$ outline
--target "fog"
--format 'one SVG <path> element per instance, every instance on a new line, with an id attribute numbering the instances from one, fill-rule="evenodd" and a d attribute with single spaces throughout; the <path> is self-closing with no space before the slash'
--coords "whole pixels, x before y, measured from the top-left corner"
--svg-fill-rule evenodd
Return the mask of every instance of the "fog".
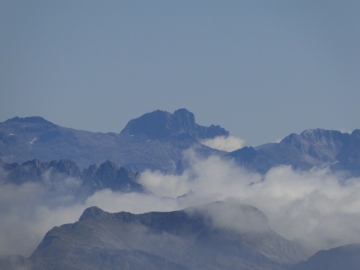
<path id="1" fill-rule="evenodd" d="M 54 226 L 77 221 L 85 208 L 96 205 L 106 211 L 113 212 L 126 211 L 134 213 L 142 213 L 150 211 L 170 211 L 217 201 L 227 201 L 233 203 L 243 203 L 254 206 L 266 215 L 271 228 L 287 239 L 299 241 L 312 252 L 350 243 L 360 242 L 360 178 L 343 181 L 341 175 L 335 175 L 325 168 L 302 171 L 297 171 L 288 166 L 282 166 L 271 169 L 265 176 L 250 172 L 218 157 L 214 156 L 205 159 L 197 157 L 192 150 L 185 152 L 184 157 L 191 166 L 180 175 L 169 175 L 156 171 L 146 171 L 141 174 L 138 181 L 148 189 L 149 193 L 128 193 L 124 194 L 105 189 L 94 194 L 81 203 L 76 201 L 74 197 L 61 190 L 48 195 L 49 190 L 39 183 L 28 183 L 18 186 L 10 184 L 2 185 L 0 189 L 0 254 L 20 254 L 28 257 L 41 241 L 46 232 Z M 253 222 L 242 223 L 232 207 L 227 211 L 222 210 L 210 212 L 215 226 L 244 230 L 255 227 Z M 70 187 L 74 185 L 74 181 L 69 179 Z M 259 225 L 260 230 L 265 227 Z"/>

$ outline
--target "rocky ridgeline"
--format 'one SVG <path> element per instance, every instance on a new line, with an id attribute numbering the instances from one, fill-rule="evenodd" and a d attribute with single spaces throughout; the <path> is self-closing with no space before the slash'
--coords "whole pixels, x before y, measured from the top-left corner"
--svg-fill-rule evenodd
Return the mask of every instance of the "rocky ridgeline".
<path id="1" fill-rule="evenodd" d="M 220 151 L 202 145 L 199 140 L 213 138 L 220 136 L 226 136 L 230 133 L 219 126 L 212 125 L 207 127 L 196 124 L 194 115 L 185 109 L 179 109 L 172 114 L 168 112 L 157 110 L 130 121 L 120 133 L 98 133 L 65 128 L 54 124 L 40 117 L 28 117 L 22 118 L 16 117 L 0 123 L 0 158 L 7 163 L 17 162 L 21 163 L 35 158 L 43 161 L 68 159 L 72 160 L 81 168 L 86 168 L 92 164 L 100 164 L 108 160 L 134 171 L 142 171 L 146 169 L 160 170 L 164 172 L 171 173 L 177 169 L 175 165 L 182 157 L 183 151 L 191 147 L 195 147 L 199 153 L 206 156 L 220 153 Z"/>
<path id="2" fill-rule="evenodd" d="M 99 166 L 93 165 L 81 171 L 77 165 L 72 160 L 62 160 L 58 161 L 44 162 L 43 163 L 36 159 L 19 164 L 17 163 L 7 164 L 0 160 L 1 178 L 0 177 L 1 184 L 11 184 L 20 185 L 26 183 L 37 183 L 47 188 L 49 192 L 59 192 L 60 187 L 65 192 L 69 194 L 76 194 L 81 198 L 85 198 L 100 190 L 108 188 L 114 191 L 125 192 L 143 192 L 143 187 L 136 182 L 137 174 L 122 167 L 118 167 L 114 162 L 107 161 Z M 68 189 L 64 190 L 64 186 Z"/>

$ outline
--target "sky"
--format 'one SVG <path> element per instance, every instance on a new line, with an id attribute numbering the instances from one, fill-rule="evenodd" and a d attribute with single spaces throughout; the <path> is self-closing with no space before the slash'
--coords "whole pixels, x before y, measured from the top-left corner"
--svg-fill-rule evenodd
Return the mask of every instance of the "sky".
<path id="1" fill-rule="evenodd" d="M 158 109 L 174 112 L 177 108 L 186 108 L 195 114 L 196 122 L 202 125 L 219 124 L 235 136 L 245 140 L 247 145 L 257 145 L 278 140 L 292 133 L 299 133 L 308 128 L 324 128 L 350 132 L 360 127 L 359 107 L 360 95 L 360 1 L 352 1 L 166 1 L 34 1 L 0 0 L 0 122 L 16 116 L 41 116 L 54 123 L 66 127 L 99 132 L 120 132 L 129 120 Z"/>

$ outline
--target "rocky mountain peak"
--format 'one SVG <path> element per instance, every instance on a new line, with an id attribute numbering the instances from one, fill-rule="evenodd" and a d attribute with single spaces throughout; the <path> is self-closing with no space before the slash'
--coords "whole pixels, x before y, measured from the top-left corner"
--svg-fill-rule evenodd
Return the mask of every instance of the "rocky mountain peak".
<path id="1" fill-rule="evenodd" d="M 178 109 L 172 114 L 168 112 L 159 110 L 145 114 L 140 117 L 130 121 L 121 132 L 122 135 L 135 136 L 145 136 L 152 140 L 156 140 L 178 135 L 183 134 L 188 134 L 192 137 L 202 139 L 209 138 L 213 138 L 217 136 L 228 136 L 229 132 L 219 126 L 214 126 L 206 127 L 196 124 L 194 114 L 185 109 Z"/>
<path id="2" fill-rule="evenodd" d="M 98 170 L 96 174 L 97 177 L 101 178 L 112 179 L 116 177 L 116 172 L 118 169 L 117 165 L 114 163 L 110 161 L 106 161 L 106 162 L 100 165 Z"/>

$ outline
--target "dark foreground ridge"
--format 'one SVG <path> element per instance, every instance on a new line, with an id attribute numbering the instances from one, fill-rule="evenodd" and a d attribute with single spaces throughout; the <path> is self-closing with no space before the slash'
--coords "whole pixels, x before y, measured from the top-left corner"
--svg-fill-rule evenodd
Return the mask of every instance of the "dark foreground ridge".
<path id="1" fill-rule="evenodd" d="M 269 226 L 266 216 L 255 207 L 243 204 L 232 204 L 220 202 L 170 212 L 151 212 L 143 214 L 134 214 L 126 212 L 110 213 L 104 211 L 97 207 L 92 207 L 85 209 L 78 222 L 55 227 L 47 233 L 33 254 L 28 259 L 20 256 L 8 256 L 0 258 L 0 269 L 12 270 L 17 269 L 41 270 L 50 269 L 106 269 L 201 269 L 221 269 L 296 270 L 331 269 L 353 270 L 358 269 L 360 254 L 360 244 L 355 244 L 318 252 L 307 260 L 302 262 L 306 257 L 301 248 L 297 245 L 275 233 Z M 218 219 L 223 213 L 231 213 L 232 217 L 238 220 L 235 226 Z"/>
<path id="2" fill-rule="evenodd" d="M 54 228 L 48 232 L 33 254 L 28 258 L 13 263 L 29 269 L 165 269 L 282 269 L 285 263 L 297 262 L 305 257 L 300 248 L 296 245 L 277 234 L 269 227 L 265 215 L 254 207 L 247 205 L 237 205 L 218 202 L 210 204 L 178 211 L 168 212 L 153 212 L 142 214 L 134 214 L 123 212 L 113 214 L 105 212 L 97 207 L 92 207 L 85 210 L 78 222 Z M 252 229 L 248 226 L 234 228 L 226 226 L 218 226 L 215 218 L 224 211 L 229 211 L 238 217 L 249 222 L 254 221 L 262 225 L 256 229 Z"/>

